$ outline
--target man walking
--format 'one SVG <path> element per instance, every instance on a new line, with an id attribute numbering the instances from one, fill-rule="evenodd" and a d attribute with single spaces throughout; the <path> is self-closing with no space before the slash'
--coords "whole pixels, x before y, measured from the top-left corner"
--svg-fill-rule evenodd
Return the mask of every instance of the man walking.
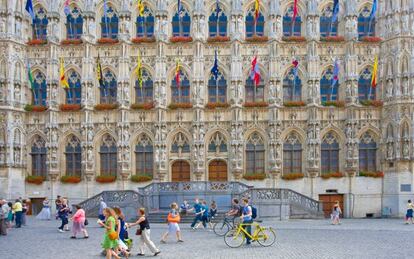
<path id="1" fill-rule="evenodd" d="M 249 224 L 245 226 L 242 227 L 245 228 L 249 235 L 251 235 L 251 224 L 253 223 L 252 210 L 251 206 L 249 206 L 247 197 L 242 199 L 243 210 L 241 218 L 243 224 Z M 250 245 L 251 244 L 251 240 L 249 236 L 245 235 L 246 239 L 246 245 Z"/>
<path id="2" fill-rule="evenodd" d="M 15 220 L 16 228 L 21 228 L 22 222 L 22 216 L 23 210 L 21 201 L 18 199 L 17 198 L 12 208 L 15 214 Z"/>
<path id="3" fill-rule="evenodd" d="M 99 211 L 99 215 L 98 216 L 101 221 L 104 221 L 105 220 L 105 216 L 103 214 L 104 209 L 107 208 L 107 204 L 104 201 L 102 197 L 100 199 Z"/>
<path id="4" fill-rule="evenodd" d="M 198 198 L 195 199 L 195 203 L 193 207 L 194 208 L 189 209 L 189 211 L 194 211 L 195 213 L 195 217 L 191 225 L 191 227 L 194 231 L 195 230 L 195 226 L 200 220 L 203 224 L 204 228 L 206 228 L 206 221 L 205 223 L 202 219 L 202 215 L 204 214 L 204 210 L 203 207 Z"/>

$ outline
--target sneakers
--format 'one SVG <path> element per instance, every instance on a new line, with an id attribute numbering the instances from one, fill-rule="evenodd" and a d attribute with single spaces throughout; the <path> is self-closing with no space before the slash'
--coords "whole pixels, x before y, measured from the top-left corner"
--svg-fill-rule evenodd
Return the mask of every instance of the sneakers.
<path id="1" fill-rule="evenodd" d="M 166 244 L 166 241 L 165 240 L 161 240 L 160 243 Z"/>
<path id="2" fill-rule="evenodd" d="M 178 242 L 185 242 L 181 239 L 180 239 L 178 240 L 176 241 Z"/>
<path id="3" fill-rule="evenodd" d="M 57 230 L 61 233 L 65 232 L 61 229 L 59 229 Z"/>
<path id="4" fill-rule="evenodd" d="M 76 239 L 76 237 L 74 236 L 69 237 L 72 239 Z"/>
<path id="5" fill-rule="evenodd" d="M 138 252 L 137 256 L 145 256 L 145 254 L 139 253 Z"/>
<path id="6" fill-rule="evenodd" d="M 158 251 L 154 253 L 154 256 L 156 256 L 162 252 L 160 251 Z"/>

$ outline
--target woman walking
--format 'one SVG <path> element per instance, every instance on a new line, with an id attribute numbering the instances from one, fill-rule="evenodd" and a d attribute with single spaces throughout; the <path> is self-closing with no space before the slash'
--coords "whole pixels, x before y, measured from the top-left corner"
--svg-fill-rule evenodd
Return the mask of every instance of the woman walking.
<path id="1" fill-rule="evenodd" d="M 76 239 L 76 235 L 81 232 L 85 235 L 84 236 L 85 239 L 89 237 L 85 227 L 85 221 L 86 219 L 85 212 L 79 205 L 75 205 L 75 207 L 77 210 L 71 219 L 73 223 L 72 227 L 72 231 L 73 235 L 71 237 L 72 239 Z"/>
<path id="2" fill-rule="evenodd" d="M 332 225 L 342 224 L 340 222 L 340 216 L 342 213 L 339 203 L 339 201 L 335 201 L 335 206 L 334 204 L 331 216 L 332 220 Z"/>
<path id="3" fill-rule="evenodd" d="M 68 221 L 68 217 L 70 210 L 68 206 L 67 207 L 67 202 L 64 198 L 58 208 L 58 216 L 61 220 L 61 226 L 58 228 L 61 233 L 65 231 L 69 231 Z"/>
<path id="4" fill-rule="evenodd" d="M 14 216 L 12 208 L 13 206 L 12 202 L 8 202 L 9 211 L 8 212 L 7 221 L 7 225 L 8 229 L 11 229 L 13 225 L 13 220 Z"/>
<path id="5" fill-rule="evenodd" d="M 154 254 L 154 256 L 156 256 L 161 252 L 154 244 L 151 240 L 150 237 L 150 225 L 145 213 L 145 208 L 140 208 L 139 211 L 140 216 L 138 220 L 134 223 L 127 223 L 127 228 L 137 225 L 141 226 L 139 227 L 141 228 L 137 230 L 137 235 L 141 236 L 140 244 L 139 246 L 140 252 L 137 256 L 144 256 L 144 250 L 145 246 L 149 246 L 148 247 Z"/>
<path id="6" fill-rule="evenodd" d="M 121 252 L 127 258 L 129 257 L 130 253 L 128 250 L 129 249 L 125 241 L 126 241 L 127 233 L 125 223 L 125 217 L 119 207 L 114 207 L 113 209 L 115 212 L 118 218 L 117 219 L 117 225 L 116 230 L 118 234 L 118 248 Z"/>
<path id="7" fill-rule="evenodd" d="M 164 234 L 161 239 L 161 243 L 166 243 L 169 233 L 174 234 L 176 234 L 177 240 L 177 242 L 183 242 L 181 235 L 180 228 L 178 224 L 180 221 L 180 216 L 177 210 L 179 208 L 178 207 L 177 203 L 172 203 L 170 206 L 171 209 L 167 217 L 168 225 L 168 231 L 164 233 Z"/>
<path id="8" fill-rule="evenodd" d="M 409 224 L 411 224 L 409 223 L 413 224 L 413 216 L 414 206 L 412 202 L 410 201 L 412 200 L 408 200 L 407 208 L 406 213 L 406 222 L 404 223 Z"/>
<path id="9" fill-rule="evenodd" d="M 120 258 L 117 253 L 118 240 L 118 236 L 115 230 L 116 226 L 116 218 L 117 218 L 116 214 L 113 209 L 107 207 L 103 210 L 103 214 L 105 217 L 105 224 L 100 218 L 97 222 L 99 225 L 106 229 L 103 240 L 102 245 L 106 252 L 106 258 L 111 259 L 113 255 L 116 259 Z"/>
<path id="10" fill-rule="evenodd" d="M 43 202 L 43 207 L 41 211 L 36 217 L 36 219 L 41 220 L 51 220 L 50 203 L 48 199 L 49 198 L 45 198 Z"/>

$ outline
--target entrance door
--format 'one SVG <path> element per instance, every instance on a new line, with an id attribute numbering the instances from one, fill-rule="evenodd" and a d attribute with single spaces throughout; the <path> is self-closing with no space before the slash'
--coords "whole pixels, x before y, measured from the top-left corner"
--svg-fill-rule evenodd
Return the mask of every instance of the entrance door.
<path id="1" fill-rule="evenodd" d="M 332 211 L 334 205 L 336 201 L 339 201 L 340 207 L 343 213 L 344 211 L 343 198 L 343 194 L 323 194 L 319 195 L 319 200 L 323 202 L 323 206 L 324 216 L 327 218 L 329 218 Z M 340 216 L 343 217 L 343 214 Z"/>
<path id="2" fill-rule="evenodd" d="M 225 161 L 219 160 L 214 160 L 210 162 L 209 167 L 209 181 L 226 181 L 228 180 L 227 175 L 227 164 Z"/>
<path id="3" fill-rule="evenodd" d="M 172 182 L 181 182 L 190 181 L 190 166 L 188 162 L 186 161 L 177 161 L 172 164 Z"/>

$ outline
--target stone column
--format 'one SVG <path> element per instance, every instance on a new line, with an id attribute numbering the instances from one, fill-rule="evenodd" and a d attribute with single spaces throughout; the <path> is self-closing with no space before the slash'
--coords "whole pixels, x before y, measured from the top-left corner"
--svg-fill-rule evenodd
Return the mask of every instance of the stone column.
<path id="1" fill-rule="evenodd" d="M 316 105 L 320 103 L 320 89 L 319 85 L 320 79 L 320 71 L 318 70 L 319 64 L 318 66 L 319 60 L 319 59 L 317 51 L 317 46 L 315 41 L 312 41 L 308 43 L 308 51 L 307 60 L 308 70 L 307 91 L 306 96 L 308 105 L 309 104 Z M 304 87 L 302 91 L 305 90 Z"/>
<path id="2" fill-rule="evenodd" d="M 320 124 L 317 112 L 318 112 L 317 107 L 313 107 L 308 109 L 308 120 L 307 139 L 306 137 L 307 145 L 307 158 L 306 156 L 307 164 L 307 172 L 310 177 L 316 177 L 320 170 L 320 145 L 321 141 L 320 130 Z"/>

